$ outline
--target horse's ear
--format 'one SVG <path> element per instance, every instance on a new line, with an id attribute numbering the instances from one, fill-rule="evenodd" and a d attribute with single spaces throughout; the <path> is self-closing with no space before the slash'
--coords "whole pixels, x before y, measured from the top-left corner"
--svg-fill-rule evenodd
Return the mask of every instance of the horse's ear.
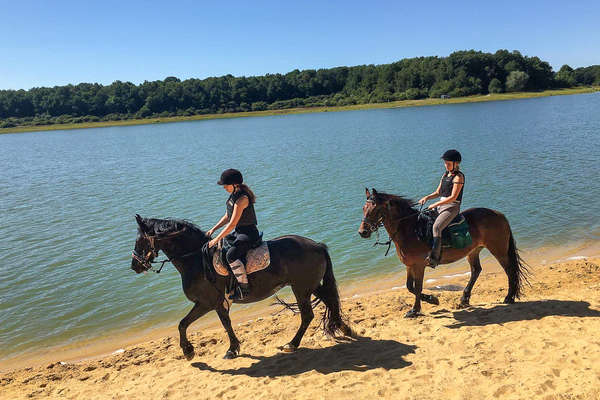
<path id="1" fill-rule="evenodd" d="M 142 231 L 143 232 L 145 232 L 147 227 L 143 221 L 142 217 L 138 214 L 136 214 L 135 217 L 138 224 L 138 225 Z"/>
<path id="2" fill-rule="evenodd" d="M 375 201 L 376 205 L 379 201 L 378 196 L 378 192 L 374 189 L 376 188 L 372 188 L 371 192 L 372 196 L 372 199 Z"/>
<path id="3" fill-rule="evenodd" d="M 369 199 L 371 195 L 368 189 L 368 188 L 365 187 L 366 198 Z"/>

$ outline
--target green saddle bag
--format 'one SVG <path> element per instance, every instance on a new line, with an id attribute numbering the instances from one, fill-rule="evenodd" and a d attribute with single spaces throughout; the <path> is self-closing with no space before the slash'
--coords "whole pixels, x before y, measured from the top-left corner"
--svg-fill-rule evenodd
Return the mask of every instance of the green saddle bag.
<path id="1" fill-rule="evenodd" d="M 462 218 L 458 222 L 450 224 L 442 233 L 442 245 L 446 247 L 450 247 L 460 249 L 470 246 L 472 243 L 472 239 L 469 230 L 469 226 L 465 218 L 461 215 Z"/>

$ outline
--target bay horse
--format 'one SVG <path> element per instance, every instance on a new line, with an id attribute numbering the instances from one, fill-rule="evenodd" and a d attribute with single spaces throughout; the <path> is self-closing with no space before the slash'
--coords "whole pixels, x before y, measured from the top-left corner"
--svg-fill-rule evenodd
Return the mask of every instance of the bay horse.
<path id="1" fill-rule="evenodd" d="M 407 289 L 416 296 L 413 308 L 404 315 L 408 318 L 420 316 L 421 300 L 438 306 L 439 302 L 436 296 L 422 293 L 424 273 L 426 265 L 425 259 L 431 248 L 417 237 L 415 230 L 419 211 L 413 207 L 417 204 L 400 196 L 377 192 L 374 188 L 371 192 L 366 188 L 366 202 L 363 207 L 363 218 L 358 231 L 360 237 L 367 238 L 383 224 L 395 246 L 397 255 L 407 269 Z M 522 295 L 523 284 L 527 282 L 528 270 L 527 265 L 520 256 L 507 218 L 500 212 L 486 208 L 472 208 L 462 212 L 468 223 L 473 244 L 462 249 L 444 247 L 440 264 L 452 263 L 467 256 L 471 271 L 470 279 L 464 290 L 458 308 L 465 308 L 469 306 L 472 289 L 482 269 L 480 264 L 479 253 L 485 246 L 498 261 L 508 276 L 508 293 L 504 300 L 505 304 L 511 304 Z"/>
<path id="2" fill-rule="evenodd" d="M 240 343 L 232 328 L 225 293 L 228 278 L 215 274 L 215 280 L 208 279 L 205 268 L 214 268 L 205 264 L 200 250 L 210 239 L 200 228 L 185 220 L 143 218 L 136 214 L 138 232 L 133 253 L 131 268 L 137 273 L 151 270 L 154 259 L 161 250 L 181 275 L 183 290 L 186 296 L 195 305 L 179 323 L 180 345 L 185 357 L 190 361 L 194 356 L 194 348 L 187 338 L 186 331 L 190 324 L 211 310 L 215 310 L 229 337 L 230 345 L 224 357 L 229 360 L 239 355 Z M 281 349 L 285 352 L 294 352 L 299 346 L 302 338 L 314 316 L 311 294 L 326 305 L 322 322 L 323 328 L 328 335 L 333 336 L 338 331 L 347 336 L 352 336 L 352 331 L 342 319 L 339 295 L 331 261 L 326 245 L 301 236 L 286 235 L 267 242 L 270 252 L 270 266 L 248 276 L 251 289 L 249 296 L 235 303 L 250 303 L 262 300 L 272 295 L 285 286 L 290 286 L 297 301 L 297 306 L 301 315 L 301 324 L 294 338 Z"/>

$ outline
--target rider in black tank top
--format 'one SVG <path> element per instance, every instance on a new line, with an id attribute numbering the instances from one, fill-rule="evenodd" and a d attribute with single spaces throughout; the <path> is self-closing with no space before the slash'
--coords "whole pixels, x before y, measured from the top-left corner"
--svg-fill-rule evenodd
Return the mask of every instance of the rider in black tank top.
<path id="1" fill-rule="evenodd" d="M 235 232 L 246 234 L 252 236 L 257 240 L 259 235 L 257 227 L 257 220 L 254 208 L 253 203 L 249 202 L 248 206 L 244 208 L 241 216 L 235 228 Z M 231 194 L 226 203 L 226 212 L 229 219 L 231 219 L 235 203 L 243 196 L 245 196 L 249 199 L 252 198 L 250 194 L 242 188 L 241 188 Z"/>
<path id="2" fill-rule="evenodd" d="M 459 165 L 462 160 L 461 154 L 456 150 L 447 150 L 442 157 L 446 170 L 440 181 L 436 191 L 420 199 L 419 202 L 422 206 L 426 201 L 438 197 L 442 197 L 439 201 L 429 206 L 428 209 L 436 209 L 438 214 L 433 226 L 433 239 L 432 250 L 426 258 L 426 264 L 434 269 L 441 261 L 441 233 L 459 213 L 464 190 L 465 178 L 464 174 L 459 169 Z"/>
<path id="3" fill-rule="evenodd" d="M 239 289 L 229 297 L 233 300 L 241 300 L 249 295 L 250 289 L 245 267 L 245 256 L 247 252 L 260 238 L 257 226 L 257 220 L 253 205 L 255 200 L 255 196 L 248 186 L 243 183 L 243 177 L 240 171 L 233 169 L 228 169 L 223 172 L 220 179 L 217 183 L 223 186 L 230 195 L 226 203 L 226 213 L 213 228 L 206 233 L 210 237 L 219 227 L 226 226 L 216 238 L 210 240 L 209 248 L 217 245 L 219 241 L 225 239 L 231 246 L 227 253 L 227 260 L 239 284 Z"/>
<path id="4" fill-rule="evenodd" d="M 457 175 L 462 178 L 463 185 L 460 189 L 459 194 L 455 201 L 461 202 L 462 200 L 464 185 L 465 181 L 465 177 L 463 173 L 459 171 L 453 171 L 450 176 L 445 172 L 442 176 L 441 181 L 440 196 L 447 198 L 451 196 L 454 185 L 454 180 Z"/>

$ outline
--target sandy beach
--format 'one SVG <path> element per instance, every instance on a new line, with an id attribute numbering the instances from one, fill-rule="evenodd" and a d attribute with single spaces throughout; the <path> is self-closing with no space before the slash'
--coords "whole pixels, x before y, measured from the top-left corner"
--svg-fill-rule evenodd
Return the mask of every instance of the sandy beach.
<path id="1" fill-rule="evenodd" d="M 572 259 L 550 264 L 532 263 L 531 287 L 527 287 L 523 298 L 515 305 L 501 305 L 507 286 L 505 275 L 494 262 L 488 261 L 473 293 L 471 309 L 457 310 L 460 291 L 469 278 L 458 274 L 453 278 L 426 284 L 428 292 L 434 291 L 440 298 L 440 306 L 425 304 L 422 318 L 403 319 L 413 300 L 405 288 L 398 287 L 344 297 L 342 305 L 347 319 L 360 337 L 352 340 L 334 340 L 323 335 L 316 317 L 295 354 L 280 353 L 277 347 L 288 342 L 299 325 L 299 318 L 286 311 L 276 315 L 268 314 L 236 324 L 235 330 L 242 343 L 241 356 L 233 360 L 222 359 L 228 345 L 227 337 L 221 326 L 210 324 L 191 330 L 190 339 L 196 349 L 196 357 L 188 362 L 181 354 L 175 327 L 167 336 L 130 345 L 113 354 L 74 362 L 54 361 L 9 371 L 0 374 L 0 399 L 45 398 L 146 399 L 277 399 L 374 398 L 407 399 L 600 399 L 600 257 Z M 319 317 L 322 310 L 319 306 L 314 312 Z"/>

